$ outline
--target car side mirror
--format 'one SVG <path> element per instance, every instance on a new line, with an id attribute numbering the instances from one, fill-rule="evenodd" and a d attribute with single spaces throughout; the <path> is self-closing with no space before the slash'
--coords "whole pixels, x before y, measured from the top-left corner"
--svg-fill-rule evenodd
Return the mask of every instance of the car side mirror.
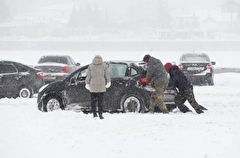
<path id="1" fill-rule="evenodd" d="M 80 63 L 76 63 L 76 66 L 80 66 L 81 64 Z"/>
<path id="2" fill-rule="evenodd" d="M 217 63 L 213 61 L 212 60 L 211 64 L 214 65 Z"/>
<path id="3" fill-rule="evenodd" d="M 72 84 L 75 84 L 76 80 L 75 77 L 72 77 L 70 80 L 71 85 Z"/>

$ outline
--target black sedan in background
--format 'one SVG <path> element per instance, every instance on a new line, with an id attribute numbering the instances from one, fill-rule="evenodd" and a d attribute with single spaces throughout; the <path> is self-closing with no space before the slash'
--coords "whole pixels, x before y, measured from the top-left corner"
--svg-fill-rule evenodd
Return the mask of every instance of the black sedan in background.
<path id="1" fill-rule="evenodd" d="M 32 97 L 33 94 L 37 93 L 40 88 L 44 85 L 43 77 L 43 73 L 40 71 L 26 65 L 17 62 L 9 61 L 0 61 L 0 98 L 8 97 L 9 98 L 15 98 L 19 97 L 24 98 L 28 98 Z"/>
<path id="2" fill-rule="evenodd" d="M 110 61 L 105 63 L 107 63 L 111 78 L 111 87 L 107 89 L 107 91 L 105 94 L 103 103 L 105 112 L 144 112 L 148 110 L 150 96 L 154 89 L 150 87 L 146 88 L 142 86 L 146 79 L 144 75 L 146 66 L 144 63 L 136 61 Z M 85 89 L 85 77 L 86 79 L 88 65 L 86 65 L 77 70 L 71 74 L 63 80 L 57 81 L 46 85 L 41 88 L 38 95 L 38 109 L 45 112 L 52 111 L 58 109 L 70 109 L 76 111 L 80 111 L 87 112 L 91 111 L 90 106 L 91 102 L 89 90 Z M 165 102 L 170 109 L 176 105 L 174 105 L 175 91 L 174 90 L 166 90 L 164 97 Z"/>
<path id="3" fill-rule="evenodd" d="M 180 60 L 179 69 L 183 71 L 186 76 L 191 82 L 192 84 L 197 85 L 201 85 L 206 84 L 211 86 L 214 85 L 214 76 L 213 65 L 217 64 L 216 63 L 216 62 L 210 60 L 208 54 L 204 53 L 185 53 L 181 55 Z"/>

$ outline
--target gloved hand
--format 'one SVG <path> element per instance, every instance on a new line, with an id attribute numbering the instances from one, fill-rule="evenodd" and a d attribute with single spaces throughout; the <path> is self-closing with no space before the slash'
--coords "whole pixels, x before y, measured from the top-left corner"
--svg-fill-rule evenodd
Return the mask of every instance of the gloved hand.
<path id="1" fill-rule="evenodd" d="M 87 90 L 90 90 L 90 85 L 88 84 L 86 84 L 85 87 Z"/>
<path id="2" fill-rule="evenodd" d="M 111 86 L 111 82 L 107 82 L 106 87 L 107 88 L 109 88 Z"/>

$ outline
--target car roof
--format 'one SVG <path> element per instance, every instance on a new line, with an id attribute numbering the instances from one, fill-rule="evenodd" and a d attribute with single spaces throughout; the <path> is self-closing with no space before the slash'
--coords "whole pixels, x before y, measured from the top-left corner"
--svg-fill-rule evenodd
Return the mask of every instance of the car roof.
<path id="1" fill-rule="evenodd" d="M 32 67 L 19 62 L 12 61 L 6 60 L 1 60 L 0 63 L 12 64 L 21 65 L 22 65 L 30 69 L 32 69 L 36 70 L 36 69 Z"/>
<path id="2" fill-rule="evenodd" d="M 138 66 L 141 66 L 146 64 L 142 61 L 127 60 L 111 60 L 109 61 L 105 61 L 108 63 L 124 63 L 128 65 L 130 65 L 134 64 Z"/>
<path id="3" fill-rule="evenodd" d="M 198 53 L 192 52 L 194 53 L 184 53 L 180 56 L 187 55 L 195 55 L 204 56 L 208 56 L 207 53 Z"/>

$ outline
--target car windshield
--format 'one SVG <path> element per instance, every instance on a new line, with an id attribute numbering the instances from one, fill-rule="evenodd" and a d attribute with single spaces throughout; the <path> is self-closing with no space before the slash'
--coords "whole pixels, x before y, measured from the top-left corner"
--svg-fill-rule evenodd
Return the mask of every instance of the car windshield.
<path id="1" fill-rule="evenodd" d="M 181 61 L 210 61 L 208 57 L 206 56 L 194 54 L 190 55 L 184 55 L 181 59 Z"/>
<path id="2" fill-rule="evenodd" d="M 66 57 L 56 56 L 45 56 L 41 58 L 38 63 L 43 63 L 50 62 L 59 63 L 68 64 L 67 58 Z"/>

